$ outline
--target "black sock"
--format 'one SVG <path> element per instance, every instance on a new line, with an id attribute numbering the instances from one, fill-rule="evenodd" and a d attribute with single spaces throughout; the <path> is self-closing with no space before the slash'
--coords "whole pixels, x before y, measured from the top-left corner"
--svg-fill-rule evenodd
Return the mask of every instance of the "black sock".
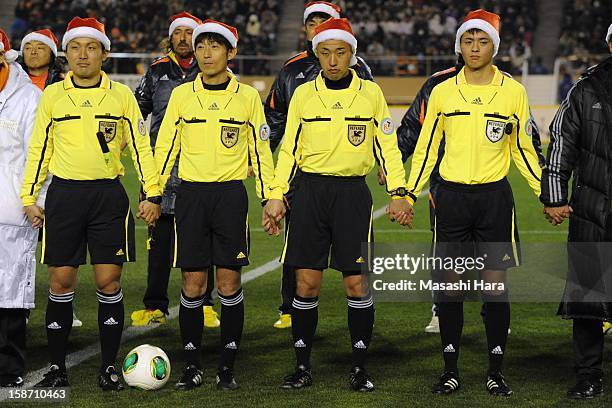
<path id="1" fill-rule="evenodd" d="M 372 295 L 368 294 L 365 298 L 353 297 L 347 297 L 348 305 L 348 325 L 351 338 L 353 366 L 364 368 L 367 351 L 371 340 L 374 320 L 374 309 Z"/>
<path id="2" fill-rule="evenodd" d="M 310 357 L 313 339 L 316 329 L 318 321 L 318 297 L 306 298 L 295 295 L 292 305 L 292 331 L 295 351 L 298 366 L 303 366 L 310 369 Z"/>
<path id="3" fill-rule="evenodd" d="M 452 371 L 458 374 L 458 365 L 457 365 L 459 353 L 461 335 L 463 327 L 463 302 L 452 302 L 444 301 L 437 304 L 443 355 L 445 367 L 445 371 Z"/>
<path id="4" fill-rule="evenodd" d="M 101 348 L 102 362 L 101 371 L 105 371 L 108 366 L 114 366 L 121 341 L 122 332 L 124 327 L 124 311 L 123 294 L 120 288 L 115 294 L 107 294 L 97 291 L 98 305 L 98 324 Z"/>
<path id="5" fill-rule="evenodd" d="M 510 304 L 506 301 L 495 301 L 486 303 L 486 314 L 484 318 L 489 354 L 489 373 L 495 373 L 501 370 L 507 340 L 508 330 L 510 322 Z"/>
<path id="6" fill-rule="evenodd" d="M 181 337 L 183 345 L 186 365 L 194 365 L 201 369 L 201 360 L 200 356 L 201 352 L 202 337 L 202 333 L 204 325 L 204 318 L 202 308 L 204 300 L 204 295 L 193 298 L 188 297 L 181 291 L 179 315 L 179 321 Z"/>
<path id="7" fill-rule="evenodd" d="M 220 355 L 219 366 L 219 370 L 226 368 L 233 369 L 235 359 L 241 339 L 244 323 L 244 312 L 243 291 L 240 287 L 237 292 L 229 296 L 218 294 L 221 305 L 221 339 L 222 349 Z"/>
<path id="8" fill-rule="evenodd" d="M 67 344 L 72 325 L 72 319 L 74 292 L 58 295 L 54 294 L 50 291 L 47 305 L 45 322 L 51 363 L 59 366 L 60 368 L 65 369 L 65 364 Z"/>

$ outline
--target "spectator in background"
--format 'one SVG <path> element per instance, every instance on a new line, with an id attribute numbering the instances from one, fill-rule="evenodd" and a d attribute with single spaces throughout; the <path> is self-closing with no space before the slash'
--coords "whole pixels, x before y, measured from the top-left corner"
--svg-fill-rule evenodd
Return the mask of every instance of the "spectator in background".
<path id="1" fill-rule="evenodd" d="M 546 66 L 546 65 L 543 64 L 542 58 L 538 56 L 538 57 L 535 58 L 535 63 L 532 65 L 531 72 L 532 75 L 544 75 L 548 74 L 548 70 Z"/>
<path id="2" fill-rule="evenodd" d="M 527 42 L 515 40 L 510 47 L 509 52 L 511 59 L 513 70 L 511 70 L 515 73 L 522 73 L 524 63 L 530 59 L 531 55 L 531 49 Z"/>
<path id="3" fill-rule="evenodd" d="M 570 90 L 573 86 L 574 82 L 566 66 L 562 66 L 559 71 L 559 76 L 560 74 L 561 80 L 559 86 L 559 93 L 558 91 L 559 103 L 565 100 Z"/>
<path id="4" fill-rule="evenodd" d="M 247 35 L 254 37 L 258 37 L 260 34 L 261 27 L 258 16 L 256 14 L 252 14 L 249 16 L 249 20 L 247 24 L 246 29 Z"/>

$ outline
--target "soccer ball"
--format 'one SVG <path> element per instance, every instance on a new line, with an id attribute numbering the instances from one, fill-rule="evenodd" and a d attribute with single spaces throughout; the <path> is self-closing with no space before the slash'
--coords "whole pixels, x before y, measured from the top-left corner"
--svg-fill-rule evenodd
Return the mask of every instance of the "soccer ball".
<path id="1" fill-rule="evenodd" d="M 130 351 L 125 358 L 122 366 L 122 370 L 125 381 L 129 386 L 144 390 L 155 390 L 164 386 L 167 382 L 170 376 L 171 370 L 170 362 L 165 352 L 160 348 L 147 344 L 143 344 Z"/>

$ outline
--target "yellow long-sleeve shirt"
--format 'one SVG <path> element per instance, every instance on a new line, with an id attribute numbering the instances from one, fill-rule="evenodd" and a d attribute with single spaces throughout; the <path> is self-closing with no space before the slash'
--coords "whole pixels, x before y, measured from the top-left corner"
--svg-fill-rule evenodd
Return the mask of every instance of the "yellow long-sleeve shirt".
<path id="1" fill-rule="evenodd" d="M 173 90 L 158 136 L 155 151 L 155 158 L 162 185 L 166 184 L 177 156 L 180 150 L 179 177 L 183 180 L 197 182 L 220 182 L 234 180 L 243 180 L 247 178 L 249 153 L 256 179 L 256 191 L 259 198 L 266 199 L 273 173 L 273 161 L 268 139 L 270 134 L 270 129 L 266 122 L 262 104 L 258 91 L 247 85 L 239 83 L 233 75 L 229 74 L 231 78 L 226 90 L 209 90 L 204 88 L 201 73 L 194 81 L 181 85 Z"/>
<path id="2" fill-rule="evenodd" d="M 127 86 L 109 79 L 103 71 L 100 86 L 95 88 L 76 88 L 72 80 L 72 72 L 69 72 L 63 81 L 50 85 L 44 90 L 39 106 L 33 132 L 29 146 L 27 162 L 21 192 L 21 198 L 24 206 L 35 204 L 37 196 L 49 170 L 53 175 L 66 179 L 82 180 L 113 179 L 125 173 L 120 158 L 122 141 L 124 137 L 130 150 L 136 171 L 148 197 L 160 195 L 159 179 L 156 169 L 145 124 L 134 96 Z"/>
<path id="3" fill-rule="evenodd" d="M 445 81 L 434 88 L 431 94 L 424 123 L 415 150 L 407 186 L 410 196 L 409 201 L 414 202 L 427 182 L 438 157 L 438 149 L 443 136 L 445 141 L 445 153 L 440 164 L 440 174 L 443 179 L 452 182 L 466 184 L 480 184 L 498 181 L 508 174 L 511 156 L 521 173 L 536 195 L 540 195 L 540 184 L 541 170 L 536 152 L 532 144 L 530 114 L 527 96 L 524 87 L 514 80 L 505 76 L 494 66 L 495 73 L 491 84 L 482 86 L 470 85 L 466 82 L 464 68 L 456 76 Z"/>
<path id="4" fill-rule="evenodd" d="M 348 88 L 340 90 L 327 89 L 321 72 L 314 81 L 305 83 L 297 88 L 290 102 L 285 133 L 279 154 L 270 198 L 281 199 L 288 190 L 290 182 L 298 168 L 305 172 L 336 176 L 363 176 L 368 174 L 375 165 L 375 154 L 385 172 L 387 181 L 387 191 L 391 193 L 398 188 L 405 186 L 405 173 L 392 119 L 382 91 L 376 83 L 360 79 L 352 69 L 352 80 Z"/>

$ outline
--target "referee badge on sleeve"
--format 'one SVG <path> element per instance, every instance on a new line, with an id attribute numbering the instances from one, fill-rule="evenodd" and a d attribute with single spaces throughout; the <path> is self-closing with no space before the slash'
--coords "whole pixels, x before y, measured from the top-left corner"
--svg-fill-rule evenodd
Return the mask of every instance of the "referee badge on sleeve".
<path id="1" fill-rule="evenodd" d="M 101 121 L 99 123 L 99 132 L 101 132 L 104 136 L 106 143 L 110 142 L 115 138 L 116 134 L 116 130 L 117 122 Z"/>
<path id="2" fill-rule="evenodd" d="M 505 123 L 501 121 L 491 120 L 487 120 L 486 129 L 486 135 L 489 140 L 494 143 L 502 139 L 505 127 Z"/>
<path id="3" fill-rule="evenodd" d="M 365 140 L 366 134 L 366 125 L 348 125 L 348 139 L 351 144 L 355 146 L 359 146 Z"/>
<path id="4" fill-rule="evenodd" d="M 239 127 L 223 126 L 221 128 L 221 142 L 226 148 L 230 148 L 234 146 L 238 142 Z"/>

